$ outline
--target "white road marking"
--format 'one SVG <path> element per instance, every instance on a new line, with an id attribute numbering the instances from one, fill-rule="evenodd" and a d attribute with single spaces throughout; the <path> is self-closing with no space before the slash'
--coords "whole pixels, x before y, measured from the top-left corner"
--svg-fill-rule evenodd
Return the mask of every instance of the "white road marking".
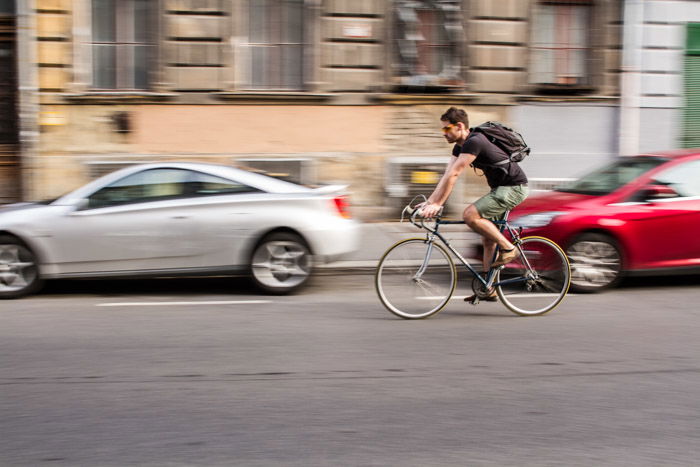
<path id="1" fill-rule="evenodd" d="M 195 305 L 222 305 L 255 304 L 260 304 L 273 303 L 269 300 L 241 300 L 237 301 L 182 301 L 160 302 L 122 302 L 104 303 L 96 304 L 96 306 L 105 307 L 134 306 L 173 306 L 188 305 L 186 306 Z"/>

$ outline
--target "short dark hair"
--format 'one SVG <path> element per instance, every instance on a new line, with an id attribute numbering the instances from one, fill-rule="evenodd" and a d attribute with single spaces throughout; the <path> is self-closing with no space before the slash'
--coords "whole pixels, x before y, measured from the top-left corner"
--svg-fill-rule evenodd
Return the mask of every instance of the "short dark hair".
<path id="1" fill-rule="evenodd" d="M 464 123 L 465 127 L 469 129 L 469 122 L 467 112 L 461 109 L 455 107 L 451 107 L 441 116 L 440 120 L 444 121 L 448 121 L 452 124 L 456 124 L 460 122 Z"/>

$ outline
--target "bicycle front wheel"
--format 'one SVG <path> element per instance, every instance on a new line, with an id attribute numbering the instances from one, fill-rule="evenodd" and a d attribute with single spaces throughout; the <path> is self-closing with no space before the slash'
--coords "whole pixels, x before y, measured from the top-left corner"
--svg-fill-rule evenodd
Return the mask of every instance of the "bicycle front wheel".
<path id="1" fill-rule="evenodd" d="M 525 237 L 519 247 L 521 255 L 510 263 L 505 265 L 498 273 L 496 280 L 496 291 L 502 303 L 511 311 L 517 314 L 531 316 L 544 314 L 555 308 L 564 298 L 569 288 L 571 278 L 571 274 L 569 262 L 565 254 L 557 244 L 548 239 L 540 237 Z"/>
<path id="2" fill-rule="evenodd" d="M 457 279 L 455 265 L 448 253 L 442 246 L 416 238 L 401 241 L 389 249 L 379 262 L 375 277 L 375 286 L 380 300 L 389 311 L 403 319 L 422 319 L 436 314 L 446 305 L 454 291 Z"/>

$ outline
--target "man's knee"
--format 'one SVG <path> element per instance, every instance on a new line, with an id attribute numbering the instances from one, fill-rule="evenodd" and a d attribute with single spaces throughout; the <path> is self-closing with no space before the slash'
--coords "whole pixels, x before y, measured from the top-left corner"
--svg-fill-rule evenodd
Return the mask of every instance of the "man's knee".
<path id="1" fill-rule="evenodd" d="M 465 210 L 463 214 L 463 218 L 466 224 L 469 225 L 482 218 L 481 217 L 474 205 L 469 205 Z"/>

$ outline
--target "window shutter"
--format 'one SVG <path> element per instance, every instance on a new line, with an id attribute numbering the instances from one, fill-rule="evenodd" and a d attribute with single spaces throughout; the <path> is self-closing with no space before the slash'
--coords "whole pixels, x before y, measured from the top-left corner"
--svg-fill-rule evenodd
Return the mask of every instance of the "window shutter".
<path id="1" fill-rule="evenodd" d="M 685 98 L 684 121 L 682 139 L 682 146 L 686 148 L 695 147 L 700 147 L 700 23 L 689 23 L 687 27 L 687 40 L 684 75 L 685 83 Z"/>

